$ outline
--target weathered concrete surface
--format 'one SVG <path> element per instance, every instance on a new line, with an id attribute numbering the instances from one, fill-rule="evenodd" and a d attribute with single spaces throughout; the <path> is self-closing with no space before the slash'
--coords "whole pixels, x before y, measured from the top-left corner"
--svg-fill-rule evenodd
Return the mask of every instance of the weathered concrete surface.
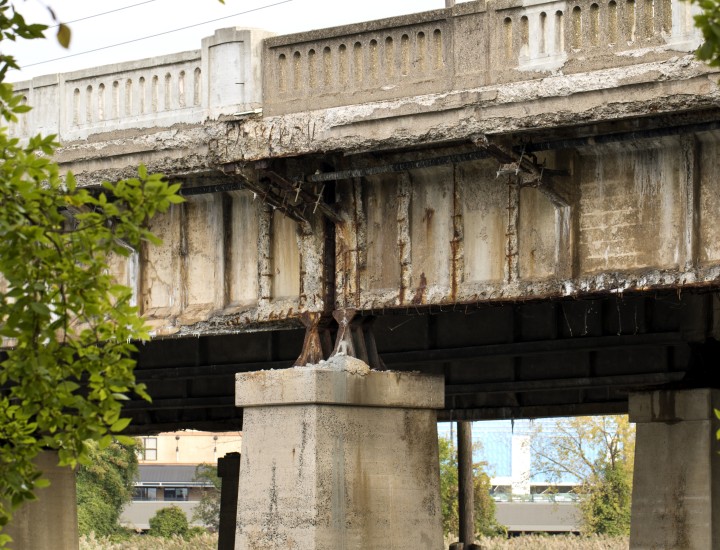
<path id="1" fill-rule="evenodd" d="M 339 355 L 325 364 L 282 371 L 265 371 L 237 374 L 236 403 L 243 406 L 243 444 L 238 507 L 236 550 L 290 548 L 300 550 L 442 548 L 442 536 L 435 408 L 443 406 L 443 377 L 371 371 L 359 360 Z"/>
<path id="2" fill-rule="evenodd" d="M 52 485 L 37 492 L 38 499 L 25 504 L 15 512 L 12 521 L 2 532 L 12 537 L 13 541 L 8 547 L 13 550 L 77 550 L 79 546 L 75 480 L 75 473 L 72 469 L 58 466 L 57 452 L 46 451 L 37 456 L 37 464 L 43 473 L 43 477 L 49 480 Z"/>
<path id="3" fill-rule="evenodd" d="M 633 550 L 668 549 L 711 550 L 720 546 L 720 509 L 717 505 L 720 494 L 720 447 L 715 436 L 717 422 L 714 412 L 720 405 L 720 394 L 718 390 L 699 389 L 695 390 L 659 391 L 630 395 L 630 420 L 637 423 L 637 433 L 633 488 L 630 546 Z"/>
<path id="4" fill-rule="evenodd" d="M 713 175 L 718 149 L 718 132 L 707 132 L 599 145 L 587 144 L 568 151 L 538 153 L 539 162 L 569 175 L 554 178 L 553 184 L 568 191 L 559 203 L 545 183 L 529 187 L 513 175 L 497 176 L 498 161 L 485 159 L 340 181 L 335 184 L 335 206 L 346 221 L 336 225 L 335 251 L 329 245 L 319 213 L 301 225 L 282 215 L 249 191 L 193 197 L 152 224 L 166 244 L 141 251 L 139 263 L 116 266 L 121 279 L 139 288 L 141 306 L 159 335 L 227 332 L 258 327 L 264 323 L 292 319 L 301 311 L 337 307 L 375 309 L 433 304 L 467 304 L 485 301 L 570 296 L 682 286 L 687 288 L 713 285 L 720 274 L 717 226 L 714 220 L 720 187 Z M 335 255 L 335 296 L 328 295 L 324 270 L 329 255 Z M 423 159 L 416 153 L 392 156 L 386 161 Z"/>
<path id="5" fill-rule="evenodd" d="M 227 120 L 161 128 L 141 132 L 129 130 L 97 135 L 87 141 L 66 141 L 58 154 L 58 160 L 76 173 L 87 183 L 132 175 L 138 163 L 143 162 L 154 170 L 177 174 L 211 169 L 225 163 L 338 151 L 355 153 L 472 139 L 479 136 L 613 120 L 714 107 L 720 96 L 715 72 L 689 55 L 680 55 L 661 61 L 639 62 L 631 66 L 609 67 L 578 74 L 556 74 L 524 81 L 465 88 L 446 92 L 416 95 L 395 99 L 273 116 L 246 115 Z"/>
<path id="6" fill-rule="evenodd" d="M 23 95 L 33 110 L 9 129 L 17 137 L 28 137 L 38 132 L 57 135 L 59 140 L 68 142 L 119 131 L 137 133 L 143 129 L 167 128 L 179 124 L 195 124 L 224 115 L 262 108 L 261 55 L 262 41 L 272 34 L 258 29 L 224 28 L 203 39 L 199 50 L 190 51 L 58 74 L 52 74 L 13 84 L 15 90 Z"/>
<path id="7" fill-rule="evenodd" d="M 159 60 L 91 70 L 56 81 L 66 104 L 57 114 L 43 107 L 30 122 L 42 129 L 69 123 L 57 160 L 87 185 L 134 175 L 139 162 L 182 181 L 185 188 L 226 183 L 232 188 L 193 196 L 152 224 L 165 243 L 161 249 L 146 247 L 113 267 L 119 279 L 136 289 L 138 304 L 157 336 L 233 333 L 291 326 L 302 311 L 329 313 L 344 306 L 368 311 L 438 305 L 455 307 L 492 301 L 537 299 L 666 288 L 715 287 L 720 277 L 717 226 L 714 222 L 720 187 L 712 176 L 717 156 L 718 131 L 686 131 L 681 135 L 610 144 L 558 145 L 535 154 L 534 174 L 497 173 L 507 161 L 492 157 L 314 183 L 311 177 L 336 170 L 373 168 L 395 162 L 420 161 L 457 152 L 517 151 L 522 144 L 716 120 L 720 96 L 718 73 L 688 55 L 697 38 L 687 4 L 600 6 L 584 2 L 547 2 L 531 5 L 473 2 L 422 14 L 263 40 L 260 30 L 223 29 L 204 42 L 202 51 Z M 52 78 L 27 84 L 30 103 L 50 93 Z M 200 59 L 199 104 L 191 103 L 190 76 Z M 279 174 L 285 183 L 274 204 L 266 198 L 274 176 Z M 282 205 L 297 206 L 305 221 L 283 215 Z M 214 79 L 211 68 L 226 62 L 231 69 Z M 566 175 L 541 176 L 544 168 Z M 230 82 L 244 82 L 242 95 Z M 149 100 L 138 90 L 144 79 Z M 162 69 L 156 88 L 152 76 Z"/>
<path id="8" fill-rule="evenodd" d="M 609 59 L 613 65 L 632 65 L 638 56 L 650 61 L 671 57 L 675 51 L 691 51 L 699 45 L 697 30 L 692 26 L 692 16 L 698 9 L 675 2 L 642 5 L 609 3 L 601 5 L 587 0 L 572 2 L 558 0 L 518 4 L 514 2 L 467 2 L 452 8 L 292 35 L 274 37 L 265 41 L 263 56 L 265 94 L 268 114 L 279 114 L 403 97 L 411 87 L 416 95 L 493 83 L 505 83 L 541 77 L 561 71 L 566 74 L 586 72 L 606 67 Z"/>

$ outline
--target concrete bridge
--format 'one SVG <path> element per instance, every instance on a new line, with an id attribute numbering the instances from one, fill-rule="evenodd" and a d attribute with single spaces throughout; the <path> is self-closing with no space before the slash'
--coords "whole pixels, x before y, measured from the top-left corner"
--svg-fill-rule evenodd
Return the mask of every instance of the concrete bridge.
<path id="1" fill-rule="evenodd" d="M 318 363 L 339 349 L 379 370 L 406 371 L 407 398 L 384 393 L 391 382 L 378 382 L 374 411 L 438 411 L 439 419 L 460 420 L 629 412 L 639 427 L 633 515 L 632 548 L 711 548 L 720 545 L 715 508 L 717 454 L 711 418 L 716 406 L 720 288 L 719 75 L 688 54 L 700 43 L 692 24 L 692 5 L 677 0 L 516 2 L 468 2 L 433 12 L 285 36 L 244 29 L 223 29 L 203 41 L 200 50 L 35 79 L 15 85 L 35 108 L 13 131 L 19 138 L 38 131 L 57 133 L 63 144 L 56 159 L 88 186 L 133 175 L 140 162 L 181 182 L 188 201 L 153 223 L 165 245 L 141 250 L 113 266 L 118 278 L 131 286 L 156 338 L 140 351 L 138 377 L 147 383 L 154 403 L 130 402 L 136 433 L 173 428 L 225 429 L 242 424 L 242 408 L 275 418 L 284 429 L 273 436 L 293 447 L 304 436 L 279 404 L 318 403 L 302 389 L 331 382 L 300 378 L 272 383 L 297 389 L 300 401 L 260 392 L 251 373 L 240 377 L 247 392 L 235 394 L 234 374 Z M 403 465 L 409 432 L 425 443 L 420 454 L 434 448 L 422 417 L 395 426 L 388 415 L 367 420 L 366 431 L 387 420 L 386 432 L 405 442 L 399 452 L 378 447 L 371 460 Z M 397 535 L 365 526 L 373 536 L 342 538 L 351 548 L 408 545 L 407 530 Z M 289 540 L 284 526 L 275 524 L 238 548 Z M 332 490 L 332 520 L 361 512 L 342 508 Z M 381 497 L 371 497 L 363 511 L 387 508 Z M 251 425 L 267 436 L 269 428 L 253 412 Z M 416 516 L 417 493 L 400 498 Z M 431 549 L 434 534 L 410 544 Z M 369 403 L 344 396 L 341 404 L 361 407 Z M 282 447 L 265 442 L 269 454 L 282 456 Z M 366 471 L 365 462 L 346 465 L 349 472 Z M 658 494 L 659 475 L 667 479 L 666 491 Z"/>

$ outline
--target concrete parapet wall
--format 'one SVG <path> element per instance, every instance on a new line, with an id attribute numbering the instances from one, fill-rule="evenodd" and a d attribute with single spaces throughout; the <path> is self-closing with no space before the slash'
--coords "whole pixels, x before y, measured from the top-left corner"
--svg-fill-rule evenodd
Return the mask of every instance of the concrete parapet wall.
<path id="1" fill-rule="evenodd" d="M 277 37 L 257 29 L 222 28 L 202 41 L 201 49 L 166 56 L 41 77 L 14 85 L 35 109 L 12 128 L 13 134 L 24 138 L 35 132 L 56 133 L 62 141 L 72 141 L 105 132 L 198 123 L 210 118 L 261 109 L 272 115 L 357 104 L 539 78 L 560 71 L 566 74 L 665 59 L 674 54 L 667 50 L 690 51 L 699 45 L 699 34 L 692 24 L 696 6 L 680 0 L 617 1 L 563 0 L 548 2 L 504 0 L 496 3 L 468 2 L 449 8 L 394 18 Z"/>
<path id="2" fill-rule="evenodd" d="M 141 60 L 121 63 L 66 73 L 45 76 L 14 84 L 15 88 L 34 109 L 10 129 L 13 135 L 24 137 L 37 133 L 57 134 L 62 142 L 83 139 L 91 135 L 117 130 L 168 127 L 178 123 L 191 124 L 241 111 L 261 108 L 259 45 L 270 33 L 258 30 L 229 28 L 216 31 L 214 35 L 203 40 L 201 49 Z"/>
<path id="3" fill-rule="evenodd" d="M 267 114 L 280 114 L 377 101 L 543 77 L 554 72 L 575 73 L 666 58 L 672 55 L 668 50 L 691 51 L 700 44 L 698 31 L 693 26 L 692 16 L 698 8 L 681 0 L 617 1 L 503 1 L 497 2 L 468 2 L 450 8 L 383 20 L 272 38 L 264 42 L 264 109 Z"/>

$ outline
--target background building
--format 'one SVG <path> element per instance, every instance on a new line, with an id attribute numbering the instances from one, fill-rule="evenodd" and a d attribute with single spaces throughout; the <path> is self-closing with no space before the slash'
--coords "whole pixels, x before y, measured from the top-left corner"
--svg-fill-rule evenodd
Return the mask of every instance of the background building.
<path id="1" fill-rule="evenodd" d="M 579 532 L 581 520 L 578 495 L 574 491 L 578 481 L 568 476 L 559 480 L 551 479 L 539 472 L 533 456 L 531 442 L 532 437 L 552 438 L 555 419 L 542 419 L 538 420 L 506 420 L 473 422 L 474 462 L 485 462 L 485 470 L 491 478 L 492 494 L 496 504 L 496 518 L 499 523 L 506 526 L 510 533 L 531 532 Z M 454 423 L 440 423 L 438 427 L 439 435 L 450 438 L 456 443 L 455 427 Z M 543 428 L 536 436 L 538 426 Z"/>
<path id="2" fill-rule="evenodd" d="M 195 480 L 196 468 L 199 464 L 217 465 L 217 458 L 231 452 L 239 452 L 241 448 L 242 432 L 215 433 L 194 431 L 181 431 L 164 433 L 140 438 L 142 443 L 139 459 L 139 478 L 136 482 L 133 500 L 125 509 L 121 517 L 121 523 L 128 527 L 140 530 L 149 529 L 149 520 L 159 509 L 171 505 L 179 506 L 186 514 L 189 520 L 192 520 L 193 511 L 205 491 L 214 490 L 211 483 Z"/>

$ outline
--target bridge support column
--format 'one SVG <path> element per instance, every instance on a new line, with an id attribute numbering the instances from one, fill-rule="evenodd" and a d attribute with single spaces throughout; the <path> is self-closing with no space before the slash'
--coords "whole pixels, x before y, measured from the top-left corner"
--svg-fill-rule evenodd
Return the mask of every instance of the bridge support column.
<path id="1" fill-rule="evenodd" d="M 57 452 L 47 451 L 40 454 L 37 459 L 37 464 L 43 472 L 43 477 L 49 480 L 52 485 L 37 491 L 37 500 L 26 503 L 16 510 L 10 523 L 4 532 L 14 538 L 9 548 L 15 550 L 77 550 L 79 546 L 78 524 L 77 513 L 75 472 L 67 467 L 59 467 Z"/>
<path id="2" fill-rule="evenodd" d="M 713 409 L 720 408 L 720 391 L 708 389 L 656 391 L 631 395 L 629 404 L 630 420 L 637 423 L 637 432 L 632 507 L 630 546 L 632 550 L 651 549 L 680 549 L 709 550 L 720 547 L 720 449 L 715 436 L 717 425 Z"/>
<path id="3" fill-rule="evenodd" d="M 383 550 L 387 548 L 443 548 L 440 501 L 436 411 L 444 405 L 443 377 L 385 371 L 370 371 L 366 364 L 355 358 L 339 355 L 318 365 L 281 370 L 237 374 L 236 404 L 243 408 L 243 430 L 237 522 L 236 550 L 290 548 L 301 550 Z"/>

